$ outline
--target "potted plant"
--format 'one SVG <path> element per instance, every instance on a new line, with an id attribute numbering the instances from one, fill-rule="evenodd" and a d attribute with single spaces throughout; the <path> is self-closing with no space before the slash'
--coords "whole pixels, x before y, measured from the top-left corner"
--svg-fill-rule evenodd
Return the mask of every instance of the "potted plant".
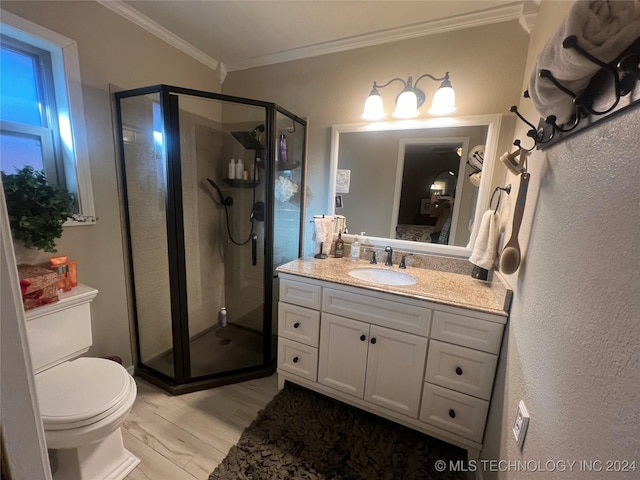
<path id="1" fill-rule="evenodd" d="M 11 230 L 14 239 L 22 241 L 27 248 L 35 248 L 54 253 L 57 252 L 55 241 L 62 236 L 62 225 L 71 217 L 78 221 L 90 221 L 87 217 L 76 215 L 72 210 L 73 197 L 65 188 L 48 183 L 44 172 L 35 170 L 32 166 L 25 166 L 14 174 L 8 174 L 1 172 Z"/>

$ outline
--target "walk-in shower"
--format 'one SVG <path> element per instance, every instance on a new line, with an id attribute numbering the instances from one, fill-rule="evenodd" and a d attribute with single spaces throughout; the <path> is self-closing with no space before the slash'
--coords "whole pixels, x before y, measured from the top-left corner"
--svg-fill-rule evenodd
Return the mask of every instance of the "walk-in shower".
<path id="1" fill-rule="evenodd" d="M 135 328 L 136 373 L 173 393 L 182 393 L 271 374 L 275 370 L 277 323 L 276 311 L 278 287 L 274 268 L 301 255 L 305 175 L 306 122 L 275 104 L 171 86 L 159 85 L 115 93 L 121 159 L 120 170 L 128 252 L 130 305 Z M 230 160 L 242 159 L 244 170 L 231 178 Z M 281 150 L 283 137 L 286 152 Z"/>

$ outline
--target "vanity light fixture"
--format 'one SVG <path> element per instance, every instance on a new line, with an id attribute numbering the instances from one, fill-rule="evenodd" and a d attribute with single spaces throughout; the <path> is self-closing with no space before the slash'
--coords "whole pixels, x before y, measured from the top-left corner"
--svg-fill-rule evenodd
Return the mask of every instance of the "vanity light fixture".
<path id="1" fill-rule="evenodd" d="M 425 77 L 442 83 L 434 95 L 431 107 L 428 111 L 429 115 L 436 116 L 448 115 L 456 111 L 455 100 L 455 93 L 451 85 L 448 71 L 444 77 L 438 78 L 428 74 L 424 74 L 417 78 L 414 85 L 410 76 L 407 81 L 400 78 L 395 78 L 382 85 L 378 85 L 376 81 L 373 82 L 373 87 L 366 101 L 361 119 L 367 121 L 378 121 L 383 119 L 386 115 L 384 111 L 383 102 L 378 89 L 383 88 L 396 81 L 402 82 L 405 87 L 396 99 L 396 108 L 392 115 L 396 118 L 401 119 L 416 118 L 419 114 L 418 109 L 425 101 L 426 97 L 423 91 L 417 88 L 418 83 Z"/>

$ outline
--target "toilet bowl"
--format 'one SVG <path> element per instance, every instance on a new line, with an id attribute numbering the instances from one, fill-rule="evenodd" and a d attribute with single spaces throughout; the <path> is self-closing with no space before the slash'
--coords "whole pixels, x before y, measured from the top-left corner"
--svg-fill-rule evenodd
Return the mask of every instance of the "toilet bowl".
<path id="1" fill-rule="evenodd" d="M 110 360 L 78 356 L 86 351 L 91 343 L 89 302 L 98 294 L 96 290 L 83 286 L 73 296 L 73 291 L 63 295 L 58 303 L 27 312 L 27 332 L 35 374 L 35 384 L 39 407 L 52 466 L 53 478 L 63 480 L 122 480 L 139 464 L 140 460 L 125 449 L 122 440 L 121 427 L 134 403 L 137 392 L 135 381 L 121 365 Z"/>

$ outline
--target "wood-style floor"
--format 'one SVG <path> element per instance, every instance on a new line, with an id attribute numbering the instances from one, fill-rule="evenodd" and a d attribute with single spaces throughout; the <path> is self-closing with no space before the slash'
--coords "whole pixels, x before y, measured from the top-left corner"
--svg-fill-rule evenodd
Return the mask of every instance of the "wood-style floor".
<path id="1" fill-rule="evenodd" d="M 269 377 L 178 396 L 171 396 L 154 386 L 136 377 L 138 395 L 132 410 L 123 426 L 123 436 L 125 447 L 140 459 L 142 463 L 126 478 L 132 480 L 205 480 L 239 439 L 243 431 L 277 392 L 277 375 Z"/>

